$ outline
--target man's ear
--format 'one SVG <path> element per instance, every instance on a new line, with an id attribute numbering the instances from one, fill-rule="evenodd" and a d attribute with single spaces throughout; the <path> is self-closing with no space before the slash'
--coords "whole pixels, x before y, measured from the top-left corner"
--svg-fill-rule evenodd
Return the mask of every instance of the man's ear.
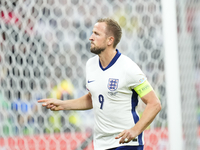
<path id="1" fill-rule="evenodd" d="M 108 46 L 110 46 L 114 44 L 114 38 L 115 37 L 111 36 L 108 38 Z"/>

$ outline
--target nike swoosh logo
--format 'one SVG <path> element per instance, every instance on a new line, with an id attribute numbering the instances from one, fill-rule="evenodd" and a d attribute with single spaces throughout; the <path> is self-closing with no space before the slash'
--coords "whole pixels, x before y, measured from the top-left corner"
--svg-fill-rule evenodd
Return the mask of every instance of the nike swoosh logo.
<path id="1" fill-rule="evenodd" d="M 88 83 L 94 82 L 96 80 L 90 80 L 92 81 L 88 80 Z"/>

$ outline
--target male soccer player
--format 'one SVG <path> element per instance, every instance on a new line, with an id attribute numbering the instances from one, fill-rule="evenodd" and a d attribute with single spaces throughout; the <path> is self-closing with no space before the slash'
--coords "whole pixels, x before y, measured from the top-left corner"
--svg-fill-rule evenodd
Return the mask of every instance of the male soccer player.
<path id="1" fill-rule="evenodd" d="M 94 58 L 89 59 L 86 65 L 86 86 L 89 92 L 85 95 L 77 99 L 63 101 L 55 99 L 42 99 L 37 102 L 44 102 L 42 105 L 54 111 L 63 110 L 81 110 L 94 109 L 95 122 L 94 135 L 94 150 L 103 150 L 107 149 L 114 150 L 143 150 L 144 140 L 144 136 L 143 132 L 149 124 L 150 124 L 161 109 L 161 105 L 160 102 L 144 74 L 136 64 L 129 58 L 119 52 L 116 48 L 116 46 L 120 41 L 122 33 L 121 28 L 116 21 L 108 18 L 103 19 L 99 19 L 95 25 L 94 24 L 93 32 L 89 40 L 91 41 L 91 52 L 97 54 Z M 140 119 L 135 109 L 138 103 L 138 95 L 146 105 L 146 107 L 141 118 Z"/>

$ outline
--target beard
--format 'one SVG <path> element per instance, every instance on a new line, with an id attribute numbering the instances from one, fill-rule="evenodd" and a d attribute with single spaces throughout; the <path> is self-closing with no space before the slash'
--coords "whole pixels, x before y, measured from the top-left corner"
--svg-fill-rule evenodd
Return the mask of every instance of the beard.
<path id="1" fill-rule="evenodd" d="M 90 48 L 90 50 L 91 52 L 98 55 L 99 54 L 105 50 L 107 48 L 105 47 L 94 47 L 96 46 Z"/>

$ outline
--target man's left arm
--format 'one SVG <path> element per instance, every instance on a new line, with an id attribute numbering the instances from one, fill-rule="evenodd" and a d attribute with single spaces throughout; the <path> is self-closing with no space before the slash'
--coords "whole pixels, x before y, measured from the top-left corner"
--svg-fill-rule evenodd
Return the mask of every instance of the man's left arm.
<path id="1" fill-rule="evenodd" d="M 121 144 L 130 142 L 130 141 L 136 137 L 147 128 L 154 119 L 161 109 L 161 105 L 160 101 L 156 95 L 152 88 L 151 89 L 151 90 L 142 95 L 142 96 L 139 94 L 141 96 L 141 100 L 146 104 L 146 107 L 143 113 L 141 118 L 140 119 L 135 125 L 135 126 L 130 129 L 125 130 L 119 134 L 116 138 L 117 139 L 121 138 L 119 142 Z M 123 141 L 125 140 L 126 137 L 128 140 L 127 142 Z M 151 87 L 149 84 L 149 83 L 147 84 Z M 141 88 L 140 89 L 141 91 Z"/>

